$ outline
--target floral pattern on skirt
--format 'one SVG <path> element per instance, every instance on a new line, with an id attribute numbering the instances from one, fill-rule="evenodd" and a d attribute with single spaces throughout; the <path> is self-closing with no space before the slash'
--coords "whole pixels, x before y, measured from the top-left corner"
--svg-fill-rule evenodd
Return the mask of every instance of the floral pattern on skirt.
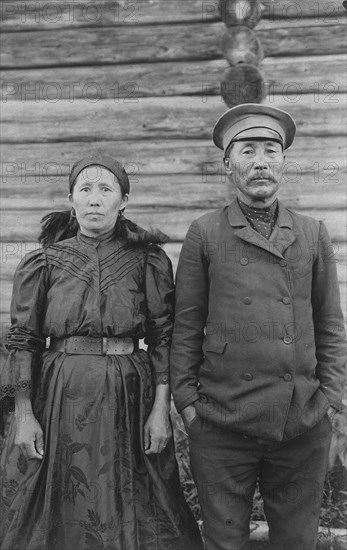
<path id="1" fill-rule="evenodd" d="M 4 550 L 202 550 L 202 544 L 197 525 L 184 499 L 180 485 L 172 440 L 160 455 L 146 456 L 143 450 L 143 427 L 152 407 L 154 396 L 149 360 L 145 351 L 140 350 L 131 355 L 117 356 L 93 356 L 67 355 L 56 352 L 45 352 L 42 370 L 34 399 L 34 413 L 44 430 L 45 452 L 43 461 L 27 460 L 14 443 L 15 421 L 13 416 L 1 462 L 2 479 L 1 512 Z"/>

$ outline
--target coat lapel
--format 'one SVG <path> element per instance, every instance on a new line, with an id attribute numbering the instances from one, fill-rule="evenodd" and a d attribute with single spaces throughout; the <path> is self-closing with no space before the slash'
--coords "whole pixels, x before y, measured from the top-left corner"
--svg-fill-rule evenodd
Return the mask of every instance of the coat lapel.
<path id="1" fill-rule="evenodd" d="M 268 240 L 251 228 L 240 208 L 236 199 L 229 205 L 228 214 L 229 224 L 234 227 L 240 227 L 234 232 L 237 236 L 246 242 L 259 247 L 283 259 L 283 254 L 288 247 L 295 242 L 296 236 L 293 230 L 293 221 L 287 209 L 278 201 L 279 207 L 278 216 L 275 227 L 271 235 L 269 240 Z"/>
<path id="2" fill-rule="evenodd" d="M 273 231 L 268 242 L 272 242 L 276 249 L 283 255 L 286 250 L 295 242 L 297 237 L 295 232 L 293 228 L 293 221 L 292 217 L 287 209 L 283 205 L 279 200 L 278 202 L 279 208 L 278 213 L 278 217 Z"/>

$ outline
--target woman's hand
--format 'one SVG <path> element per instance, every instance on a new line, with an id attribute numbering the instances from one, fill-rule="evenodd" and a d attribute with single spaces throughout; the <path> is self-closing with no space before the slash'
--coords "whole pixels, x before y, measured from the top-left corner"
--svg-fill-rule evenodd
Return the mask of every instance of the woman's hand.
<path id="1" fill-rule="evenodd" d="M 162 409 L 159 407 L 157 408 L 154 406 L 150 414 L 144 427 L 144 444 L 146 455 L 159 453 L 163 451 L 172 436 L 172 431 L 169 419 L 169 412 L 168 408 Z"/>
<path id="2" fill-rule="evenodd" d="M 155 399 L 153 407 L 144 427 L 144 448 L 147 455 L 152 454 L 161 453 L 172 436 L 172 432 L 171 425 L 169 421 L 170 407 L 170 389 L 168 384 L 156 384 Z"/>
<path id="3" fill-rule="evenodd" d="M 31 406 L 31 401 L 23 397 L 17 400 L 16 401 L 15 415 L 16 423 L 16 429 L 15 444 L 19 446 L 24 456 L 28 459 L 37 459 L 42 460 L 44 452 L 43 437 L 43 432 L 41 426 L 34 416 Z"/>

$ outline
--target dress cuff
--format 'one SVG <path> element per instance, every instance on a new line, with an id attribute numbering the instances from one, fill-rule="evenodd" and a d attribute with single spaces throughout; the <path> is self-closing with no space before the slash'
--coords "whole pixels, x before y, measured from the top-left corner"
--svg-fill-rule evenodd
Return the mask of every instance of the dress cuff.
<path id="1" fill-rule="evenodd" d="M 10 351 L 10 353 L 6 361 L 2 367 L 0 375 L 0 398 L 9 397 L 15 397 L 17 393 L 29 391 L 32 389 L 32 373 L 33 353 L 26 350 L 15 349 Z"/>
<path id="2" fill-rule="evenodd" d="M 30 380 L 22 380 L 14 384 L 1 385 L 0 388 L 0 399 L 2 399 L 6 397 L 11 397 L 11 398 L 15 397 L 18 393 L 22 392 L 31 391 L 32 387 L 32 381 Z"/>
<path id="3" fill-rule="evenodd" d="M 154 375 L 154 381 L 155 385 L 162 384 L 169 384 L 169 374 L 166 370 L 165 372 L 155 372 Z"/>

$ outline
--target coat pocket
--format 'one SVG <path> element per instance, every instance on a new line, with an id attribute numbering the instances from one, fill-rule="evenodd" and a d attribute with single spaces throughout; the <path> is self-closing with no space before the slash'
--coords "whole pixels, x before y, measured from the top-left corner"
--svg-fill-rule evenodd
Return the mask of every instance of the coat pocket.
<path id="1" fill-rule="evenodd" d="M 227 343 L 222 341 L 211 341 L 207 340 L 207 341 L 203 343 L 203 351 L 205 355 L 205 352 L 210 352 L 218 354 L 223 354 Z"/>
<path id="2" fill-rule="evenodd" d="M 203 354 L 204 356 L 201 364 L 199 373 L 202 375 L 209 375 L 214 376 L 214 373 L 219 370 L 221 365 L 224 361 L 224 351 L 228 343 L 216 340 L 218 341 L 208 341 L 204 342 L 203 347 Z"/>

